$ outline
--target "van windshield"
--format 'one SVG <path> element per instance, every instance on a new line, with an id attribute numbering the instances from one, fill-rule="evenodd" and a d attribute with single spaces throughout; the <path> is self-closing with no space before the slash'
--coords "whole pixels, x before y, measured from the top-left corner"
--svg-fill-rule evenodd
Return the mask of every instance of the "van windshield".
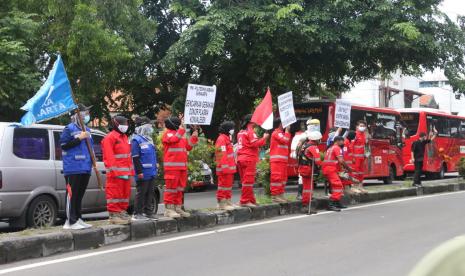
<path id="1" fill-rule="evenodd" d="M 417 134 L 418 127 L 419 123 L 419 114 L 417 113 L 402 113 L 401 115 L 401 119 L 404 125 L 408 131 L 409 136 L 412 136 Z"/>
<path id="2" fill-rule="evenodd" d="M 306 121 L 309 119 L 318 119 L 320 122 L 320 131 L 323 135 L 325 133 L 327 124 L 328 116 L 328 104 L 324 103 L 303 103 L 295 106 L 295 111 L 297 119 L 298 120 L 296 124 L 298 124 L 302 130 L 306 130 Z"/>

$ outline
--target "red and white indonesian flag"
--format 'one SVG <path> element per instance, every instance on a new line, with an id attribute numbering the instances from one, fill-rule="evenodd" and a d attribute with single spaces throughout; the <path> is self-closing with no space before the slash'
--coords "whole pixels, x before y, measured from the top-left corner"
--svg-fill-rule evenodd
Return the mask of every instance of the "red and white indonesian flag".
<path id="1" fill-rule="evenodd" d="M 259 125 L 264 129 L 269 130 L 273 128 L 273 115 L 272 98 L 271 93 L 269 87 L 265 96 L 261 103 L 258 105 L 252 116 L 251 121 Z"/>

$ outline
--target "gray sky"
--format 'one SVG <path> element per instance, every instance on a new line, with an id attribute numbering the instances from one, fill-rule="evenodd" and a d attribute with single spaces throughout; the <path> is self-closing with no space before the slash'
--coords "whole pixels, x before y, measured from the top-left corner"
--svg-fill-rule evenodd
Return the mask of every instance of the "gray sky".
<path id="1" fill-rule="evenodd" d="M 465 1 L 463 0 L 444 0 L 442 4 L 441 5 L 443 11 L 447 14 L 448 14 L 454 21 L 456 17 L 458 15 L 465 15 Z"/>

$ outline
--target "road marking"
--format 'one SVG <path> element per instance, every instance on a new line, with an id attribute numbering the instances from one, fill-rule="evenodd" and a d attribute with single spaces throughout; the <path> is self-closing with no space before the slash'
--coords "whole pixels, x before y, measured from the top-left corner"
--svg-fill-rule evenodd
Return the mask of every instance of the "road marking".
<path id="1" fill-rule="evenodd" d="M 324 211 L 310 216 L 306 215 L 299 215 L 295 216 L 269 220 L 224 228 L 222 229 L 206 231 L 199 233 L 191 234 L 170 238 L 126 246 L 113 249 L 104 250 L 96 252 L 82 254 L 80 255 L 39 262 L 0 270 L 0 275 L 4 274 L 41 267 L 61 263 L 98 256 L 150 246 L 158 244 L 162 244 L 182 240 L 221 233 L 264 225 L 301 219 L 331 214 L 337 214 L 336 212 Z M 350 207 L 342 212 L 347 212 L 351 210 L 360 209 L 409 201 L 437 197 L 460 194 L 465 193 L 465 191 L 456 191 L 458 192 L 453 192 L 405 198 L 381 202 Z"/>

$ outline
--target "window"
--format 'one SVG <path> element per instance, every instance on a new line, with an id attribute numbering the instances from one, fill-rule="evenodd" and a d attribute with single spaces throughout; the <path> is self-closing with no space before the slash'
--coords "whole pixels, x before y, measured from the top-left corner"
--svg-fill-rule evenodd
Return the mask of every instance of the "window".
<path id="1" fill-rule="evenodd" d="M 318 119 L 320 122 L 320 131 L 323 135 L 326 130 L 327 121 L 328 117 L 328 105 L 321 103 L 311 103 L 307 104 L 297 105 L 295 109 L 297 120 L 298 120 L 294 125 L 301 129 L 306 130 L 306 121 L 309 119 Z"/>
<path id="2" fill-rule="evenodd" d="M 100 135 L 92 134 L 93 144 L 93 148 L 97 162 L 102 162 L 103 160 L 103 155 L 102 151 L 101 142 L 102 141 L 104 137 Z"/>
<path id="3" fill-rule="evenodd" d="M 427 127 L 428 131 L 427 135 L 432 129 L 432 127 L 434 127 L 438 133 L 438 136 L 449 137 L 450 137 L 451 133 L 449 127 L 449 119 L 445 117 L 439 116 L 427 116 Z"/>
<path id="4" fill-rule="evenodd" d="M 388 139 L 393 143 L 395 143 L 396 139 L 396 116 L 392 114 L 382 113 L 378 113 L 373 115 L 376 116 L 376 120 L 374 120 L 374 124 L 372 132 L 372 137 L 376 139 Z"/>
<path id="5" fill-rule="evenodd" d="M 62 160 L 62 151 L 60 141 L 60 139 L 62 132 L 54 132 L 54 138 L 55 156 L 55 160 Z"/>
<path id="6" fill-rule="evenodd" d="M 424 81 L 420 82 L 420 88 L 437 87 L 439 87 L 439 81 Z"/>
<path id="7" fill-rule="evenodd" d="M 460 138 L 465 138 L 465 120 L 460 120 Z"/>
<path id="8" fill-rule="evenodd" d="M 460 135 L 460 121 L 456 119 L 449 119 L 449 122 L 450 134 L 452 138 L 461 138 Z"/>
<path id="9" fill-rule="evenodd" d="M 419 114 L 417 113 L 402 113 L 401 115 L 401 119 L 404 126 L 408 132 L 408 135 L 411 136 L 416 135 L 418 130 L 419 120 Z"/>
<path id="10" fill-rule="evenodd" d="M 46 160 L 50 159 L 50 150 L 48 132 L 46 129 L 26 128 L 15 128 L 13 138 L 13 152 L 17 157 L 25 159 L 42 160 Z"/>

